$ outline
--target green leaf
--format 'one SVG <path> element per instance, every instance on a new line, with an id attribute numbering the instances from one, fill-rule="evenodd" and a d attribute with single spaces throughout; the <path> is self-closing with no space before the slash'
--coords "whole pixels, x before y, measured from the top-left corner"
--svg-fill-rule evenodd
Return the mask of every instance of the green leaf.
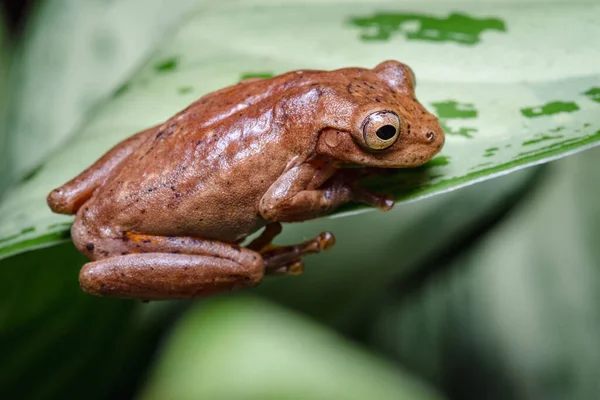
<path id="1" fill-rule="evenodd" d="M 600 168 L 600 148 L 554 163 L 540 184 L 529 197 L 492 231 L 446 263 L 438 260 L 437 273 L 418 287 L 411 287 L 402 281 L 387 293 L 394 293 L 382 304 L 378 304 L 375 313 L 366 325 L 371 327 L 371 340 L 378 348 L 446 389 L 450 397 L 459 397 L 503 399 L 549 399 L 553 398 L 586 399 L 595 398 L 598 392 L 597 372 L 600 368 L 600 358 L 597 350 L 600 333 L 600 249 L 597 244 L 600 233 L 600 219 L 598 175 Z"/>
<path id="2" fill-rule="evenodd" d="M 229 297 L 223 300 L 215 300 L 199 303 L 185 314 L 171 335 L 140 399 L 148 400 L 155 399 L 276 399 L 432 399 L 439 398 L 436 394 L 402 371 L 356 347 L 343 338 L 333 334 L 302 318 L 268 303 L 247 297 Z"/>
<path id="3" fill-rule="evenodd" d="M 401 202 L 441 193 L 589 148 L 600 143 L 600 106 L 592 93 L 599 81 L 593 37 L 597 37 L 600 27 L 586 16 L 600 10 L 600 5 L 590 3 L 546 4 L 541 8 L 534 3 L 501 3 L 494 7 L 472 3 L 436 5 L 434 16 L 427 1 L 408 3 L 354 4 L 342 8 L 338 2 L 299 4 L 291 2 L 285 8 L 258 1 L 207 6 L 202 12 L 191 14 L 175 36 L 166 41 L 142 69 L 91 117 L 84 127 L 50 158 L 33 178 L 11 191 L 0 208 L 0 257 L 59 242 L 72 218 L 51 214 L 43 202 L 46 194 L 78 173 L 110 147 L 131 134 L 165 120 L 203 94 L 234 83 L 251 74 L 278 73 L 300 68 L 332 69 L 352 65 L 371 67 L 384 59 L 397 58 L 413 66 L 418 78 L 418 99 L 439 114 L 449 136 L 441 156 L 425 167 L 397 172 L 390 177 L 369 180 L 368 186 L 392 193 Z M 384 40 L 366 40 L 363 32 L 374 27 L 391 32 Z M 456 17 L 471 24 L 466 33 L 456 23 Z M 356 212 L 360 206 L 343 207 L 339 212 Z M 577 104 L 577 109 L 570 107 L 556 107 L 556 103 Z M 428 35 L 433 33 L 442 40 L 429 40 Z M 554 24 L 555 18 L 572 23 Z"/>
<path id="4" fill-rule="evenodd" d="M 148 308 L 136 302 L 93 297 L 81 292 L 77 281 L 78 271 L 85 258 L 70 245 L 65 244 L 40 251 L 22 254 L 3 261 L 0 270 L 0 345 L 2 356 L 0 367 L 0 398 L 39 399 L 83 398 L 90 399 L 115 398 L 109 394 L 115 391 L 133 391 L 153 353 L 158 337 L 164 327 L 164 319 L 143 318 L 141 307 Z"/>
<path id="5" fill-rule="evenodd" d="M 7 146 L 8 139 L 7 130 L 5 126 L 5 122 L 7 114 L 7 106 L 9 97 L 8 92 L 8 69 L 10 60 L 12 55 L 12 51 L 4 25 L 5 21 L 4 13 L 0 9 L 0 199 L 5 189 L 5 185 L 2 185 L 3 179 L 2 177 L 5 173 L 8 167 L 8 154 L 9 154 Z"/>
<path id="6" fill-rule="evenodd" d="M 0 181 L 3 186 L 32 172 L 45 156 L 64 143 L 67 137 L 90 116 L 99 101 L 109 95 L 134 71 L 139 67 L 140 63 L 158 43 L 171 33 L 174 27 L 197 0 L 184 0 L 165 4 L 165 0 L 78 1 L 47 0 L 37 2 L 27 24 L 24 39 L 19 48 L 12 72 L 12 86 L 11 118 L 9 122 L 10 139 L 7 160 L 10 164 L 10 176 L 5 173 Z M 138 17 L 143 7 L 143 19 Z"/>

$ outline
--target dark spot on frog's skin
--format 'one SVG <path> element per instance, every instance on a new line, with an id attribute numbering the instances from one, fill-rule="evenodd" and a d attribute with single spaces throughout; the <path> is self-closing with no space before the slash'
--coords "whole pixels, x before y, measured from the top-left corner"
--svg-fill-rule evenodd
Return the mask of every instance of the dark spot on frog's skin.
<path id="1" fill-rule="evenodd" d="M 375 98 L 375 102 L 379 103 L 382 101 L 378 98 Z"/>
<path id="2" fill-rule="evenodd" d="M 152 192 L 154 189 L 155 188 L 151 188 L 147 189 L 148 192 Z"/>
<path id="3" fill-rule="evenodd" d="M 151 243 L 151 240 L 149 239 L 143 239 L 142 242 L 145 243 Z"/>
<path id="4" fill-rule="evenodd" d="M 181 252 L 179 251 L 178 251 L 174 250 L 176 251 L 171 251 L 168 253 L 173 254 L 178 254 Z"/>
<path id="5" fill-rule="evenodd" d="M 230 185 L 231 183 L 228 179 L 226 182 L 227 185 Z"/>
<path id="6" fill-rule="evenodd" d="M 349 83 L 346 87 L 347 92 L 350 94 L 352 94 L 352 83 Z"/>
<path id="7" fill-rule="evenodd" d="M 121 252 L 121 255 L 127 255 L 130 253 L 128 252 Z"/>
<path id="8" fill-rule="evenodd" d="M 93 251 L 95 247 L 93 243 L 92 242 L 88 242 L 86 245 L 86 249 L 89 251 Z"/>
<path id="9" fill-rule="evenodd" d="M 129 242 L 130 239 L 126 236 L 122 236 L 121 238 L 123 242 Z"/>

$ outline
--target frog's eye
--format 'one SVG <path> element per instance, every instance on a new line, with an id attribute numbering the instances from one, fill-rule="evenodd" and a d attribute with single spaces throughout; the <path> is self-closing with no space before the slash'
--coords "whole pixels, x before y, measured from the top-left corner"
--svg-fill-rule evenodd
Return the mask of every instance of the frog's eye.
<path id="1" fill-rule="evenodd" d="M 362 127 L 363 139 L 368 147 L 375 150 L 382 150 L 392 145 L 397 139 L 400 133 L 400 119 L 396 114 L 390 111 L 380 111 L 371 114 L 364 120 Z"/>

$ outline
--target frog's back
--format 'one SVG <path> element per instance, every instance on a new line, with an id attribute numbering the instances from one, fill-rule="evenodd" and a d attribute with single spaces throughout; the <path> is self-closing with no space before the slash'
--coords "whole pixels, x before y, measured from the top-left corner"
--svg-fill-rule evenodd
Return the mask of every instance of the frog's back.
<path id="1" fill-rule="evenodd" d="M 187 235 L 236 242 L 266 224 L 258 212 L 258 202 L 271 185 L 289 165 L 291 159 L 303 156 L 290 150 L 284 140 L 286 124 L 277 113 L 277 106 L 307 86 L 346 85 L 343 79 L 331 79 L 331 72 L 313 71 L 295 71 L 273 78 L 238 84 L 204 96 L 170 119 L 157 129 L 136 149 L 96 192 L 88 207 L 82 212 L 97 225 L 123 232 L 131 231 L 157 235 Z M 362 69 L 348 69 L 349 73 L 340 76 L 361 74 Z"/>
<path id="2" fill-rule="evenodd" d="M 251 84 L 241 84 L 207 95 L 167 121 L 140 145 L 97 191 L 85 212 L 101 226 L 112 225 L 116 231 L 134 231 L 160 235 L 188 235 L 228 241 L 237 241 L 263 226 L 265 222 L 257 212 L 259 200 L 285 168 L 291 157 L 282 150 L 279 133 L 273 121 L 274 109 L 271 99 L 277 89 L 250 89 L 246 86 L 273 84 L 266 82 L 255 82 Z"/>

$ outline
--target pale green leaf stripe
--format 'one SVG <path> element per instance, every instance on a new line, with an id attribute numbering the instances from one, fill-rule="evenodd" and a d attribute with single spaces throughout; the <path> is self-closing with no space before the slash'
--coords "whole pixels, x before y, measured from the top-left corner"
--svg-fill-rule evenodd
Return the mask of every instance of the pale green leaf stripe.
<path id="1" fill-rule="evenodd" d="M 53 155 L 33 177 L 11 191 L 0 206 L 0 258 L 64 240 L 71 218 L 52 214 L 45 205 L 45 197 L 50 190 L 74 176 L 115 143 L 137 131 L 162 121 L 203 94 L 238 81 L 244 75 L 275 74 L 298 68 L 330 69 L 351 65 L 370 67 L 385 59 L 394 58 L 407 62 L 417 71 L 419 99 L 439 116 L 448 134 L 444 152 L 428 167 L 398 172 L 384 179 L 373 179 L 368 185 L 394 194 L 400 202 L 440 193 L 588 148 L 600 144 L 600 85 L 593 39 L 600 36 L 600 27 L 585 16 L 600 10 L 598 5 L 564 4 L 545 4 L 543 13 L 532 3 L 504 3 L 494 8 L 465 2 L 462 9 L 441 2 L 434 15 L 425 3 L 413 2 L 409 5 L 386 3 L 375 5 L 354 4 L 349 8 L 320 3 L 301 6 L 290 4 L 286 7 L 253 6 L 249 3 L 225 5 L 190 16 L 186 23 L 127 84 L 122 86 L 71 141 Z M 356 23 L 356 17 L 375 21 L 386 29 L 396 29 L 386 40 L 364 40 L 365 27 Z M 475 21 L 477 40 L 467 43 L 451 22 L 454 14 Z M 501 22 L 505 29 L 479 29 L 481 19 Z M 428 23 L 425 32 L 419 23 Z M 423 38 L 424 33 L 437 39 Z"/>
<path id="2" fill-rule="evenodd" d="M 9 152 L 7 146 L 7 132 L 5 128 L 5 121 L 7 116 L 8 90 L 8 66 L 9 66 L 12 54 L 12 50 L 7 37 L 8 36 L 5 27 L 5 17 L 4 12 L 0 9 L 0 195 L 1 197 L 5 189 L 2 185 L 4 181 L 3 174 L 8 168 L 8 156 Z"/>
<path id="3" fill-rule="evenodd" d="M 21 177 L 39 164 L 48 153 L 61 145 L 94 106 L 123 81 L 173 28 L 198 0 L 181 0 L 173 3 L 162 0 L 123 0 L 115 2 L 47 0 L 34 7 L 13 68 L 14 93 L 10 106 L 11 118 L 9 122 L 10 137 L 6 162 L 10 161 L 10 176 L 0 177 L 2 183 Z M 143 3 L 144 18 L 137 18 Z M 168 12 L 164 11 L 168 2 Z"/>

